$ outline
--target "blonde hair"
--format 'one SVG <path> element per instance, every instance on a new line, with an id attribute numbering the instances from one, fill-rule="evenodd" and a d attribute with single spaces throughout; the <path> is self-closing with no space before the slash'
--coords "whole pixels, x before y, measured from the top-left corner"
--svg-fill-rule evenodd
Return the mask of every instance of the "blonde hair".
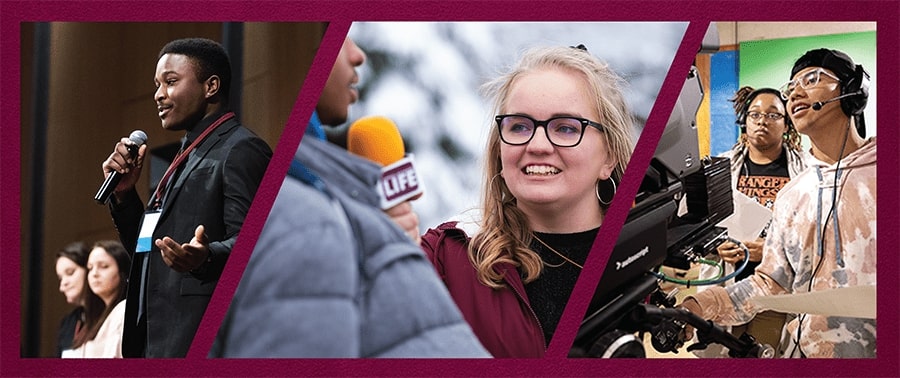
<path id="1" fill-rule="evenodd" d="M 583 77 L 587 84 L 590 96 L 600 118 L 594 121 L 604 125 L 603 136 L 611 157 L 616 163 L 609 179 L 619 182 L 634 150 L 631 134 L 634 120 L 621 92 L 626 82 L 608 67 L 607 63 L 593 56 L 582 48 L 560 47 L 533 48 L 525 52 L 515 67 L 483 86 L 482 91 L 493 103 L 493 114 L 501 114 L 507 103 L 514 84 L 519 77 L 534 71 L 558 69 L 576 73 Z M 543 265 L 540 256 L 529 248 L 532 236 L 528 219 L 516 206 L 516 201 L 500 174 L 501 168 L 499 130 L 492 125 L 486 146 L 481 212 L 481 231 L 472 238 L 468 247 L 470 260 L 478 272 L 478 280 L 491 288 L 503 288 L 502 275 L 492 269 L 498 263 L 509 263 L 519 268 L 525 283 L 533 281 L 540 275 Z M 605 214 L 607 207 L 598 201 L 598 205 Z"/>

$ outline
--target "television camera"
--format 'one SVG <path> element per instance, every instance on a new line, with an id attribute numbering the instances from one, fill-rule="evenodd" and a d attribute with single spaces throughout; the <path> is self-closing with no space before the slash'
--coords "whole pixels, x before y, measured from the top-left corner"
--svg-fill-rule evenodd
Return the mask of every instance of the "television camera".
<path id="1" fill-rule="evenodd" d="M 774 357 L 772 347 L 760 344 L 749 334 L 736 337 L 714 323 L 675 306 L 674 292 L 665 293 L 660 287 L 660 282 L 667 281 L 689 286 L 721 283 L 740 273 L 749 261 L 749 251 L 738 241 L 727 236 L 727 230 L 715 225 L 733 213 L 730 167 L 729 159 L 714 157 L 700 158 L 695 118 L 704 94 L 696 69 L 692 67 L 687 77 L 652 160 L 593 297 L 570 352 L 570 357 L 645 357 L 644 343 L 636 334 L 650 332 L 652 346 L 659 352 L 677 352 L 686 340 L 684 329 L 688 325 L 694 327 L 698 342 L 687 347 L 688 351 L 704 349 L 712 342 L 728 347 L 731 357 Z M 704 258 L 726 239 L 744 247 L 745 258 L 735 272 L 723 276 L 722 264 Z M 658 268 L 665 266 L 683 270 L 689 270 L 693 262 L 718 265 L 719 278 L 700 281 L 687 281 L 666 276 Z M 713 25 L 704 40 L 704 47 L 712 37 L 717 50 L 718 38 Z"/>

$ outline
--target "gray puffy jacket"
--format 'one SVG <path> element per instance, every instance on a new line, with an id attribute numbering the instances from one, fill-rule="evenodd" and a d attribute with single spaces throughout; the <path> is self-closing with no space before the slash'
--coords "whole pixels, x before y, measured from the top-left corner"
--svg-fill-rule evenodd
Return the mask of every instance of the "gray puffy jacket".
<path id="1" fill-rule="evenodd" d="M 292 172 L 304 166 L 314 173 L 300 180 L 290 176 L 284 182 L 251 257 L 211 353 L 215 357 L 489 357 L 465 321 L 422 251 L 379 208 L 376 186 L 381 167 L 307 134 L 295 157 Z"/>

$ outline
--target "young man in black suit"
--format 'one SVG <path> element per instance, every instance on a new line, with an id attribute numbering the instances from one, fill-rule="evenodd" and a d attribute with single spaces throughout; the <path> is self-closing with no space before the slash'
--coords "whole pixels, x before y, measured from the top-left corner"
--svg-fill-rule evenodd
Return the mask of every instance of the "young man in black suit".
<path id="1" fill-rule="evenodd" d="M 228 56 L 220 44 L 206 39 L 192 38 L 172 41 L 160 50 L 154 80 L 157 88 L 154 97 L 163 129 L 185 132 L 182 150 L 175 158 L 145 207 L 134 187 L 140 175 L 146 151 L 146 144 L 141 146 L 133 158 L 128 151 L 131 141 L 124 137 L 102 166 L 105 176 L 116 170 L 122 176 L 110 201 L 111 214 L 123 243 L 134 255 L 128 291 L 122 350 L 124 357 L 185 357 L 271 157 L 272 151 L 265 142 L 239 123 L 233 112 L 228 111 L 228 95 L 231 82 L 231 70 Z"/>

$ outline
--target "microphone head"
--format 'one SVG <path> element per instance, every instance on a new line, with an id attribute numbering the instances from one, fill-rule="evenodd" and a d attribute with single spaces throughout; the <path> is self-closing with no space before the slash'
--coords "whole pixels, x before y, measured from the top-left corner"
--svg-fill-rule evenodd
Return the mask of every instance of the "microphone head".
<path id="1" fill-rule="evenodd" d="M 812 109 L 817 111 L 821 110 L 824 104 L 821 102 L 816 102 L 811 105 Z"/>
<path id="2" fill-rule="evenodd" d="M 349 127 L 347 135 L 347 147 L 348 151 L 359 156 L 364 157 L 383 166 L 389 165 L 403 158 L 405 154 L 405 146 L 396 124 L 388 118 L 383 116 L 369 116 L 358 119 Z"/>
<path id="3" fill-rule="evenodd" d="M 129 139 L 130 140 L 138 146 L 145 144 L 148 138 L 145 132 L 141 130 L 135 130 L 130 134 Z"/>

